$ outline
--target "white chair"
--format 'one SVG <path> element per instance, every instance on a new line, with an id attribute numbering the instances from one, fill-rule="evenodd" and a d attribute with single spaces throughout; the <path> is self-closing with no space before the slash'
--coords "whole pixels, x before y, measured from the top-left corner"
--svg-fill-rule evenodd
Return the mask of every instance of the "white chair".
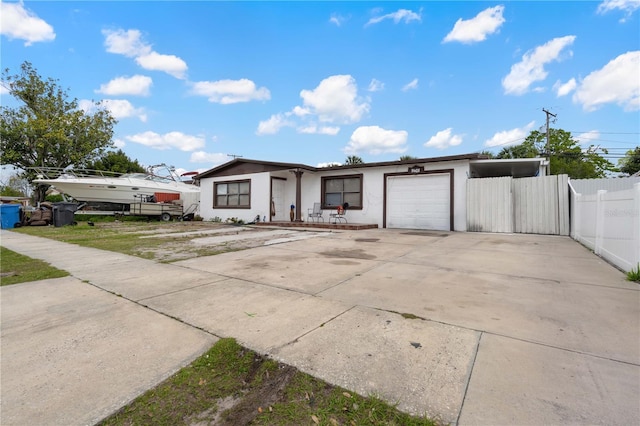
<path id="1" fill-rule="evenodd" d="M 318 203 L 314 203 L 314 205 L 312 209 L 308 209 L 308 215 L 309 221 L 315 221 L 317 222 L 321 220 L 324 222 L 323 213 L 321 207 L 321 203 L 317 202 Z"/>

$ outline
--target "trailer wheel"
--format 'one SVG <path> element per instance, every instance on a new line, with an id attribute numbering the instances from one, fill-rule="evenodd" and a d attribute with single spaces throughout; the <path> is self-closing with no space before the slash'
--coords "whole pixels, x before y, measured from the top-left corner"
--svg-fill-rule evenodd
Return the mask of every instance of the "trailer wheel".
<path id="1" fill-rule="evenodd" d="M 171 216 L 170 213 L 167 212 L 163 212 L 161 216 L 161 220 L 166 222 L 171 220 Z"/>

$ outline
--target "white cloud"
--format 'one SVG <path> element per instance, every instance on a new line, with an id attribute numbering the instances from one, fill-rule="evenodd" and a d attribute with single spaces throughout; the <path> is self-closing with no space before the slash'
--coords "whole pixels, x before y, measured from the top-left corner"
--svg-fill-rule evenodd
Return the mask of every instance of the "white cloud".
<path id="1" fill-rule="evenodd" d="M 444 38 L 443 42 L 448 42 L 457 41 L 463 43 L 472 43 L 486 40 L 487 35 L 495 33 L 505 21 L 503 17 L 504 6 L 499 5 L 492 8 L 486 9 L 473 18 L 468 20 L 458 19 L 450 33 Z"/>
<path id="2" fill-rule="evenodd" d="M 137 135 L 126 136 L 127 141 L 136 143 L 159 150 L 164 150 L 176 148 L 182 151 L 194 151 L 203 148 L 205 145 L 205 141 L 203 137 L 189 135 L 176 131 L 167 133 L 162 135 L 151 131 L 135 134 Z"/>
<path id="3" fill-rule="evenodd" d="M 524 127 L 498 132 L 491 138 L 485 141 L 484 146 L 487 147 L 504 147 L 521 143 L 528 136 L 535 125 L 535 121 L 531 121 L 531 122 L 524 126 Z"/>
<path id="4" fill-rule="evenodd" d="M 367 91 L 374 92 L 380 91 L 384 89 L 384 83 L 374 78 L 373 78 L 370 83 Z"/>
<path id="5" fill-rule="evenodd" d="M 131 117 L 137 117 L 140 121 L 145 122 L 147 121 L 147 114 L 143 108 L 136 108 L 127 100 L 105 99 L 102 102 L 105 108 L 109 110 L 114 118 L 119 119 Z"/>
<path id="6" fill-rule="evenodd" d="M 10 92 L 8 88 L 3 85 L 0 84 L 0 95 L 6 95 L 10 94 Z"/>
<path id="7" fill-rule="evenodd" d="M 193 83 L 193 87 L 192 92 L 197 95 L 203 96 L 207 96 L 210 102 L 225 104 L 229 104 L 243 102 L 248 102 L 254 100 L 270 100 L 270 91 L 264 87 L 258 88 L 254 82 L 248 79 L 241 79 L 239 80 L 221 80 L 212 82 L 208 81 L 197 82 Z"/>
<path id="8" fill-rule="evenodd" d="M 317 120 L 322 123 L 347 124 L 359 121 L 365 113 L 369 111 L 369 99 L 358 98 L 356 81 L 349 75 L 335 75 L 325 78 L 314 90 L 303 90 L 299 93 L 303 101 L 303 106 L 296 106 L 290 111 L 272 115 L 269 119 L 260 122 L 256 131 L 257 135 L 274 134 L 284 127 L 296 127 L 297 133 L 308 134 L 321 134 L 334 136 L 340 132 L 340 126 L 318 125 Z"/>
<path id="9" fill-rule="evenodd" d="M 163 71 L 172 76 L 179 79 L 185 79 L 187 70 L 188 68 L 186 62 L 174 55 L 166 55 L 155 52 L 150 52 L 149 54 L 137 57 L 136 62 L 143 68 L 149 70 Z"/>
<path id="10" fill-rule="evenodd" d="M 140 75 L 135 75 L 131 77 L 118 77 L 105 84 L 102 84 L 96 92 L 112 96 L 126 95 L 147 96 L 150 94 L 150 90 L 149 90 L 153 83 L 151 77 Z"/>
<path id="11" fill-rule="evenodd" d="M 562 83 L 558 80 L 554 86 L 554 87 L 555 88 L 557 97 L 561 97 L 566 95 L 572 92 L 577 87 L 577 83 L 575 79 L 576 78 L 573 78 L 571 79 L 565 83 Z"/>
<path id="12" fill-rule="evenodd" d="M 117 30 L 103 30 L 102 33 L 105 37 L 105 43 L 106 51 L 110 53 L 119 54 L 129 57 L 142 56 L 151 53 L 151 47 L 141 40 L 141 34 L 139 30 L 126 30 L 119 29 Z"/>
<path id="13" fill-rule="evenodd" d="M 339 162 L 322 162 L 324 163 L 319 163 L 315 166 L 319 168 L 336 166 L 340 166 L 343 164 Z"/>
<path id="14" fill-rule="evenodd" d="M 635 111 L 640 110 L 640 69 L 640 51 L 633 51 L 620 55 L 611 61 L 601 69 L 594 71 L 582 80 L 573 97 L 573 102 L 582 104 L 584 110 L 593 111 L 605 104 L 614 103 L 622 106 L 625 111 Z"/>
<path id="15" fill-rule="evenodd" d="M 23 2 L 13 3 L 9 3 L 2 1 L 0 4 L 0 33 L 10 39 L 18 39 L 25 40 L 25 46 L 29 46 L 36 42 L 43 42 L 55 40 L 56 35 L 52 26 L 29 10 L 25 8 Z"/>
<path id="16" fill-rule="evenodd" d="M 448 128 L 438 132 L 427 141 L 424 145 L 426 147 L 431 147 L 443 150 L 450 147 L 460 145 L 462 142 L 462 135 L 452 135 L 452 128 Z"/>
<path id="17" fill-rule="evenodd" d="M 124 148 L 126 145 L 125 141 L 121 139 L 117 138 L 113 140 L 114 147 L 115 147 L 119 149 Z"/>
<path id="18" fill-rule="evenodd" d="M 185 61 L 174 55 L 161 54 L 153 51 L 150 45 L 143 41 L 140 31 L 132 29 L 126 31 L 121 29 L 116 30 L 103 30 L 102 33 L 105 37 L 105 45 L 107 52 L 134 58 L 141 67 L 148 70 L 162 71 L 179 79 L 185 79 L 188 67 Z"/>
<path id="19" fill-rule="evenodd" d="M 312 90 L 302 90 L 300 93 L 305 108 L 317 115 L 320 121 L 335 123 L 353 123 L 358 121 L 368 112 L 370 107 L 368 102 L 358 99 L 356 82 L 351 75 L 335 75 L 322 80 L 318 86 Z"/>
<path id="20" fill-rule="evenodd" d="M 299 106 L 297 106 L 293 108 L 292 113 L 293 114 L 299 117 L 310 115 L 311 113 L 307 108 L 303 108 Z"/>
<path id="21" fill-rule="evenodd" d="M 212 163 L 212 165 L 216 165 L 221 164 L 228 161 L 229 159 L 228 155 L 223 153 L 209 153 L 202 151 L 196 151 L 191 154 L 190 158 L 190 162 L 195 163 Z"/>
<path id="22" fill-rule="evenodd" d="M 631 16 L 636 10 L 640 9 L 640 0 L 605 0 L 598 6 L 597 13 L 603 14 L 617 9 L 625 12 L 625 17 L 620 20 L 621 22 L 625 22 L 627 18 Z"/>
<path id="23" fill-rule="evenodd" d="M 295 124 L 287 119 L 285 114 L 274 114 L 267 120 L 261 121 L 258 126 L 256 133 L 258 135 L 274 134 L 278 133 L 281 128 L 286 127 L 291 127 Z"/>
<path id="24" fill-rule="evenodd" d="M 378 126 L 361 126 L 354 131 L 347 145 L 344 149 L 344 153 L 351 154 L 362 152 L 368 152 L 369 154 L 376 155 L 386 153 L 404 153 L 407 149 L 406 144 L 408 132 L 403 130 L 399 131 L 389 130 L 384 129 Z"/>
<path id="25" fill-rule="evenodd" d="M 405 92 L 410 90 L 414 90 L 418 88 L 418 82 L 419 82 L 417 78 L 414 78 L 413 80 L 404 86 L 403 86 L 401 90 Z"/>
<path id="26" fill-rule="evenodd" d="M 372 18 L 367 22 L 366 26 L 379 23 L 385 20 L 392 19 L 396 25 L 400 22 L 409 23 L 413 21 L 421 22 L 421 11 L 418 13 L 405 9 L 399 9 L 398 11 L 380 16 Z"/>
<path id="27" fill-rule="evenodd" d="M 331 135 L 333 136 L 339 133 L 341 127 L 323 126 L 318 127 L 318 126 L 314 124 L 310 124 L 310 125 L 298 127 L 297 130 L 298 133 L 307 134 L 320 134 Z"/>
<path id="28" fill-rule="evenodd" d="M 548 63 L 558 60 L 564 48 L 572 44 L 577 36 L 571 35 L 552 39 L 544 45 L 536 47 L 533 51 L 529 51 L 523 55 L 522 61 L 513 65 L 509 74 L 501 81 L 506 94 L 511 94 L 520 95 L 526 93 L 534 82 L 544 80 L 548 74 L 544 67 Z M 570 56 L 573 53 L 569 52 Z"/>
<path id="29" fill-rule="evenodd" d="M 333 13 L 329 19 L 329 22 L 336 25 L 336 26 L 340 26 L 348 19 L 336 13 Z"/>
<path id="30" fill-rule="evenodd" d="M 600 139 L 600 132 L 596 130 L 591 130 L 591 131 L 583 133 L 574 137 L 581 145 L 590 145 L 594 143 L 596 141 Z"/>
<path id="31" fill-rule="evenodd" d="M 91 100 L 84 99 L 78 101 L 78 108 L 88 114 L 94 114 L 100 109 L 108 110 L 113 117 L 118 120 L 123 118 L 136 117 L 143 122 L 147 122 L 147 114 L 144 108 L 136 108 L 127 100 L 105 99 L 101 100 L 98 104 Z"/>

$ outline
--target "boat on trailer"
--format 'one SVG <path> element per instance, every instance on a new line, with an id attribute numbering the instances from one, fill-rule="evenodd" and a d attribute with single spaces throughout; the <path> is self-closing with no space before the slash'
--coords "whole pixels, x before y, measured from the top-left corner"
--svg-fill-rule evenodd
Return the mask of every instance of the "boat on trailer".
<path id="1" fill-rule="evenodd" d="M 181 181 L 174 168 L 163 164 L 147 168 L 147 173 L 129 173 L 125 174 L 87 169 L 35 167 L 30 168 L 38 175 L 33 181 L 38 184 L 49 185 L 61 193 L 71 197 L 75 200 L 99 210 L 117 211 L 129 211 L 132 203 L 164 201 L 158 198 L 168 195 L 171 200 L 179 199 L 187 212 L 194 213 L 198 210 L 200 198 L 200 190 L 199 186 Z"/>

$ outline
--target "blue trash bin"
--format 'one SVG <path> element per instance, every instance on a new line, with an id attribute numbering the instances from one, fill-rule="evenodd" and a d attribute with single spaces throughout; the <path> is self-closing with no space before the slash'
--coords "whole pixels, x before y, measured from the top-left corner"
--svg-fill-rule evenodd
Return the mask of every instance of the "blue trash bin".
<path id="1" fill-rule="evenodd" d="M 16 224 L 20 224 L 20 214 L 21 204 L 0 204 L 0 227 L 3 229 L 10 229 L 15 228 Z"/>

